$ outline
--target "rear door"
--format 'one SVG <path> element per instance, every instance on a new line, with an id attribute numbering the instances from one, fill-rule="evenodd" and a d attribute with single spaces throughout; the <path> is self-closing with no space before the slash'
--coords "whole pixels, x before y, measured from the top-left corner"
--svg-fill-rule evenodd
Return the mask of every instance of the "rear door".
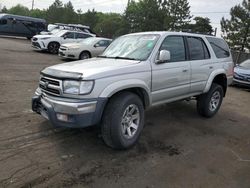
<path id="1" fill-rule="evenodd" d="M 187 61 L 187 52 L 185 46 L 185 41 L 183 36 L 167 36 L 162 43 L 161 48 L 160 46 L 159 52 L 162 50 L 169 50 L 171 58 L 169 62 L 164 63 L 160 64 L 154 63 L 152 65 L 152 97 L 153 103 L 159 103 L 166 100 L 170 100 L 174 98 L 180 98 L 188 94 L 190 89 L 190 62 Z"/>
<path id="2" fill-rule="evenodd" d="M 212 59 L 208 49 L 207 45 L 201 37 L 197 37 L 189 36 L 187 37 L 186 38 L 187 42 L 189 51 L 189 59 L 190 61 L 192 74 L 191 75 L 191 81 L 190 92 L 193 93 L 201 92 L 204 90 L 205 86 L 210 74 L 215 68 L 215 63 L 213 59 Z"/>

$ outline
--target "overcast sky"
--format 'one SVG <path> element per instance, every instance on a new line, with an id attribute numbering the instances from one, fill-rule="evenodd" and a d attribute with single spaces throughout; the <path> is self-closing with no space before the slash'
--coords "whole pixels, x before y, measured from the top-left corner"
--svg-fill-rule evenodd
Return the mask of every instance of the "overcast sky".
<path id="1" fill-rule="evenodd" d="M 194 16 L 199 16 L 206 17 L 210 18 L 213 28 L 218 27 L 218 34 L 220 34 L 220 21 L 222 17 L 229 17 L 229 12 L 231 7 L 242 2 L 242 0 L 189 0 L 191 8 L 191 14 Z M 89 9 L 94 9 L 98 11 L 107 12 L 113 12 L 122 13 L 126 7 L 128 0 L 70 0 L 73 4 L 75 9 L 82 9 L 83 13 Z M 7 8 L 14 6 L 19 3 L 30 8 L 32 4 L 32 0 L 0 0 L 1 6 L 7 6 Z M 42 9 L 46 8 L 54 2 L 54 0 L 34 0 L 35 2 L 34 7 Z M 61 0 L 65 3 L 69 0 Z"/>

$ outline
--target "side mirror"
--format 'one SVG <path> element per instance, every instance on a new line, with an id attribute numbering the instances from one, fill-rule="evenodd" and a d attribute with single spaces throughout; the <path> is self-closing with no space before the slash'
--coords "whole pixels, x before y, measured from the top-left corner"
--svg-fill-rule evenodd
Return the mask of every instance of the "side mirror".
<path id="1" fill-rule="evenodd" d="M 158 59 L 157 64 L 164 63 L 170 60 L 171 59 L 171 55 L 169 51 L 167 50 L 161 50 L 159 54 L 159 58 Z"/>
<path id="2" fill-rule="evenodd" d="M 67 36 L 65 35 L 62 37 L 65 39 L 67 39 Z"/>
<path id="3" fill-rule="evenodd" d="M 100 46 L 97 42 L 94 46 L 95 48 Z"/>

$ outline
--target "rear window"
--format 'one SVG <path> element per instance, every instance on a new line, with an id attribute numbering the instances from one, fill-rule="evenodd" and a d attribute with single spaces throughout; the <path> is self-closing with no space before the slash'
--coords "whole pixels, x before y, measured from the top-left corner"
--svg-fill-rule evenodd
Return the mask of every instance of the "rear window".
<path id="1" fill-rule="evenodd" d="M 229 49 L 226 43 L 223 39 L 215 38 L 207 37 L 207 39 L 209 42 L 217 58 L 226 58 L 230 56 L 230 54 Z"/>

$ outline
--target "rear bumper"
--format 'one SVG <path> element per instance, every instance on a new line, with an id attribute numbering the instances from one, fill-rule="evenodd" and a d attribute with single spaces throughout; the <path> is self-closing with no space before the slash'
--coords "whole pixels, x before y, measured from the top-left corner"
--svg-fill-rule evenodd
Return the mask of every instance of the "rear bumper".
<path id="1" fill-rule="evenodd" d="M 62 98 L 57 98 L 53 97 L 53 99 L 46 95 L 35 95 L 32 99 L 32 110 L 47 119 L 51 122 L 54 127 L 59 127 L 81 128 L 97 124 L 100 122 L 104 108 L 105 104 L 106 104 L 107 100 L 106 98 L 91 99 L 80 99 L 82 100 L 68 99 L 66 100 Z M 59 116 L 63 116 L 67 115 L 67 120 L 60 120 Z"/>
<path id="2" fill-rule="evenodd" d="M 227 79 L 227 85 L 231 85 L 233 81 L 233 76 L 228 76 Z"/>

